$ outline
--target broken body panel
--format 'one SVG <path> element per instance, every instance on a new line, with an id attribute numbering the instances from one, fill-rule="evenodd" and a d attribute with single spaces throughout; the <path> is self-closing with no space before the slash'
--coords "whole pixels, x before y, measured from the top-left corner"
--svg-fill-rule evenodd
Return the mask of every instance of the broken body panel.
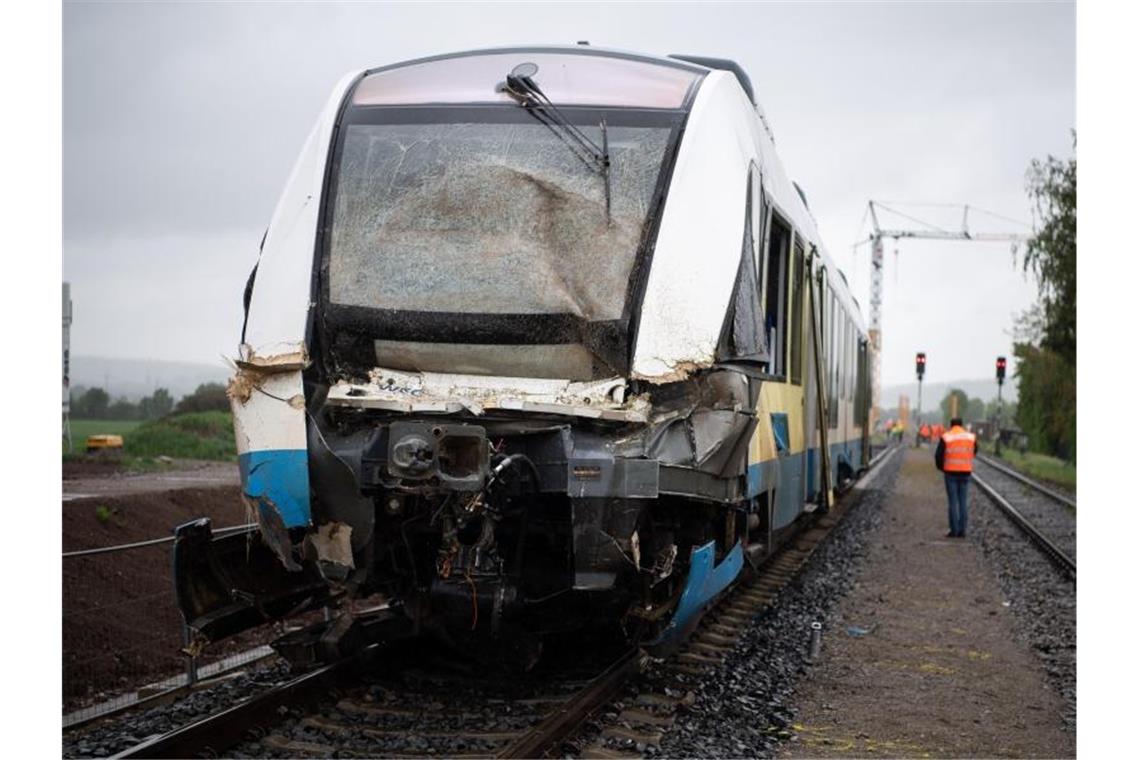
<path id="1" fill-rule="evenodd" d="M 279 563 L 258 563 L 261 589 L 211 552 L 207 526 L 187 527 L 178 568 L 183 612 L 204 643 L 293 609 L 335 605 L 333 632 L 357 625 L 359 600 L 370 600 L 406 632 L 429 631 L 459 646 L 488 645 L 528 661 L 546 634 L 595 626 L 619 627 L 628 638 L 666 642 L 689 626 L 750 560 L 762 556 L 842 475 L 829 474 L 821 446 L 853 473 L 865 464 L 865 413 L 855 391 L 866 379 L 852 364 L 865 336 L 854 303 L 834 275 L 802 198 L 782 172 L 768 129 L 734 74 L 682 62 L 582 48 L 535 48 L 441 57 L 348 76 L 339 83 L 301 154 L 267 234 L 255 273 L 237 372 L 230 386 L 245 498 L 257 514 L 261 544 Z M 520 106 L 485 79 L 527 61 L 538 64 L 537 80 L 558 107 L 558 118 Z M 559 119 L 595 133 L 610 149 L 606 181 L 574 162 Z M 806 361 L 810 329 L 832 340 L 818 366 Z M 794 297 L 808 281 L 827 286 L 828 302 Z M 819 384 L 838 387 L 833 409 L 815 407 Z"/>

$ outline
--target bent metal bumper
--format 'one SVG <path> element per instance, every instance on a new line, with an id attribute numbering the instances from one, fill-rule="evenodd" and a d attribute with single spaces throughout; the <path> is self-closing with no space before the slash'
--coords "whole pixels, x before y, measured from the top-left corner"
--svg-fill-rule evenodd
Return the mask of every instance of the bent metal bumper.
<path id="1" fill-rule="evenodd" d="M 334 595 L 314 563 L 305 560 L 298 571 L 287 571 L 273 550 L 267 546 L 258 532 L 238 533 L 214 539 L 209 519 L 203 518 L 180 526 L 176 529 L 173 553 L 173 567 L 177 604 L 192 634 L 186 653 L 195 654 L 208 644 L 263 624 L 328 604 Z"/>

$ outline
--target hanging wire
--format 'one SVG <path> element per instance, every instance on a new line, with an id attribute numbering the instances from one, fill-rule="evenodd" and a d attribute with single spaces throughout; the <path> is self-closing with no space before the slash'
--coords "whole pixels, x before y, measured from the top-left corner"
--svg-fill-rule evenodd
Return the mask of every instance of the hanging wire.
<path id="1" fill-rule="evenodd" d="M 904 218 L 908 220 L 927 227 L 932 230 L 944 233 L 949 233 L 949 230 L 936 226 L 918 218 L 904 213 L 884 205 L 880 201 L 877 205 L 881 208 Z"/>

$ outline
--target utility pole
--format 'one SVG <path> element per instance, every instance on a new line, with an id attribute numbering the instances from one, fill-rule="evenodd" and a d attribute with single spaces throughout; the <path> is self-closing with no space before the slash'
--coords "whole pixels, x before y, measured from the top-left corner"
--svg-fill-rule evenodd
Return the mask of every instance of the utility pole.
<path id="1" fill-rule="evenodd" d="M 73 319 L 72 302 L 70 296 L 70 285 L 66 280 L 63 284 L 62 297 L 62 391 L 62 431 L 69 453 L 72 449 L 72 439 L 70 421 L 70 359 L 69 355 L 70 329 Z"/>
<path id="2" fill-rule="evenodd" d="M 969 214 L 972 206 L 962 205 L 962 221 L 960 230 L 947 230 L 894 210 L 881 202 L 871 200 L 867 206 L 872 225 L 872 231 L 868 240 L 871 244 L 871 267 L 869 340 L 872 351 L 871 364 L 871 393 L 872 425 L 876 420 L 876 411 L 880 405 L 882 330 L 882 308 L 883 238 L 891 238 L 897 242 L 900 238 L 967 241 L 980 242 L 1010 242 L 1016 251 L 1017 243 L 1031 239 L 1029 234 L 1016 233 L 971 232 L 969 228 Z M 878 208 L 906 218 L 920 225 L 926 229 L 885 228 L 881 226 L 876 212 Z M 974 207 L 974 211 L 1019 224 L 1023 223 Z M 958 208 L 958 204 L 930 204 L 953 208 Z"/>

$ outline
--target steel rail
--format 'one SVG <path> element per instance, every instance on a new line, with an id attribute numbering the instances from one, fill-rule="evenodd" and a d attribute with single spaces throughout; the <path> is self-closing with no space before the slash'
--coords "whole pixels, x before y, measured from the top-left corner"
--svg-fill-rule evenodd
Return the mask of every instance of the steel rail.
<path id="1" fill-rule="evenodd" d="M 1047 496 L 1076 510 L 1076 501 L 1027 477 L 1013 469 L 998 462 L 987 456 L 978 454 L 977 459 L 989 466 L 1015 479 Z"/>
<path id="2" fill-rule="evenodd" d="M 292 680 L 269 689 L 243 702 L 190 724 L 147 740 L 113 757 L 118 758 L 178 758 L 221 755 L 230 747 L 241 742 L 250 730 L 270 725 L 280 720 L 278 708 L 305 702 L 315 702 L 353 674 L 365 659 L 379 649 L 379 645 L 371 645 L 356 655 L 319 668 Z"/>
<path id="3" fill-rule="evenodd" d="M 497 758 L 541 758 L 554 749 L 596 711 L 609 703 L 629 679 L 642 671 L 649 659 L 646 653 L 638 648 L 629 651 L 546 718 L 497 754 Z"/>
<path id="4" fill-rule="evenodd" d="M 499 758 L 537 758 L 547 756 L 557 749 L 559 744 L 570 736 L 593 714 L 610 703 L 628 680 L 642 671 L 649 658 L 643 650 L 635 649 L 630 651 L 554 712 L 495 756 Z M 872 459 L 861 476 L 849 484 L 842 494 L 847 495 L 856 488 L 873 480 L 890 458 L 902 448 L 898 446 L 887 446 Z M 786 551 L 780 551 L 768 558 L 765 564 L 783 555 Z M 805 562 L 810 552 L 804 555 Z"/>
<path id="5" fill-rule="evenodd" d="M 271 725 L 279 720 L 278 708 L 303 702 L 314 702 L 354 673 L 359 663 L 382 647 L 375 643 L 356 656 L 320 668 L 293 680 L 272 688 L 244 702 L 163 735 L 154 737 L 113 757 L 123 758 L 200 756 L 204 753 L 218 754 L 243 741 L 251 730 Z M 649 655 L 640 648 L 632 648 L 572 697 L 496 755 L 502 758 L 532 758 L 544 756 L 554 750 L 593 714 L 611 702 L 629 680 L 643 671 L 649 661 Z M 852 483 L 848 491 L 871 480 L 901 447 L 889 445 L 871 460 L 860 478 Z"/>
<path id="6" fill-rule="evenodd" d="M 1076 562 L 1046 537 L 1026 518 L 995 490 L 975 473 L 971 473 L 971 478 L 999 507 L 1042 551 L 1055 565 L 1074 580 L 1076 579 Z"/>

